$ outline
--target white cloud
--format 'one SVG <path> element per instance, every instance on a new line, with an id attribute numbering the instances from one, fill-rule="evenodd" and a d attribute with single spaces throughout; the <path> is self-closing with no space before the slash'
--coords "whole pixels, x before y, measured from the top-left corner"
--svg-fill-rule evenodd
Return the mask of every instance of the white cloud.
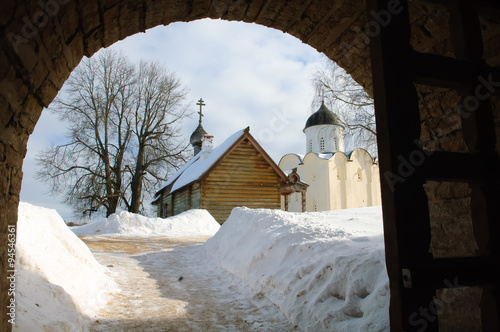
<path id="1" fill-rule="evenodd" d="M 115 44 L 109 48 L 123 50 L 132 61 L 147 60 L 157 60 L 166 64 L 171 71 L 175 72 L 189 90 L 187 105 L 193 113 L 198 112 L 197 100 L 201 97 L 205 102 L 203 125 L 206 131 L 215 136 L 216 145 L 238 130 L 250 125 L 252 133 L 277 163 L 284 153 L 293 152 L 304 153 L 304 136 L 302 129 L 307 118 L 311 112 L 310 106 L 314 93 L 310 82 L 314 69 L 325 59 L 318 52 L 291 36 L 275 30 L 254 24 L 206 19 L 188 23 L 179 22 L 149 30 L 145 33 L 137 34 Z M 53 143 L 64 130 L 59 126 L 54 130 L 54 116 L 44 112 L 29 143 L 29 149 L 24 168 L 25 176 L 23 184 L 22 199 L 31 203 L 61 209 L 61 205 L 52 198 L 47 197 L 47 185 L 34 180 L 33 175 L 36 170 L 34 158 L 37 152 Z M 197 113 L 183 122 L 183 130 L 187 140 L 197 125 Z"/>
<path id="2" fill-rule="evenodd" d="M 21 193 L 21 200 L 36 205 L 43 206 L 49 208 L 56 209 L 64 218 L 68 218 L 71 214 L 71 208 L 62 202 L 62 199 L 55 198 L 49 195 L 50 191 L 49 185 L 36 179 L 36 173 L 38 169 L 36 162 L 37 154 L 42 151 L 48 148 L 53 144 L 57 144 L 64 136 L 65 130 L 64 123 L 60 121 L 56 115 L 46 110 L 44 110 L 28 142 L 28 151 L 23 163 L 23 179 Z"/>

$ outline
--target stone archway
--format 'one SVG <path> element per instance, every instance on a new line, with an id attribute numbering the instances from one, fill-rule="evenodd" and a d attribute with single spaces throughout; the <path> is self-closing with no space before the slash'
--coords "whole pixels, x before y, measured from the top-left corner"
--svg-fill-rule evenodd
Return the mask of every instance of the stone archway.
<path id="1" fill-rule="evenodd" d="M 235 1 L 207 0 L 193 1 L 153 0 L 28 0 L 21 2 L 12 0 L 0 2 L 0 100 L 0 262 L 7 267 L 8 225 L 15 225 L 22 177 L 22 164 L 28 138 L 34 128 L 43 108 L 48 106 L 83 56 L 89 56 L 123 38 L 156 26 L 179 21 L 190 21 L 207 17 L 217 19 L 253 22 L 289 33 L 323 53 L 342 67 L 371 93 L 372 87 L 368 37 L 378 34 L 380 28 L 390 24 L 391 14 L 398 14 L 400 2 L 396 0 L 387 0 L 388 12 L 367 11 L 363 0 L 301 1 L 287 0 L 281 1 Z M 447 22 L 449 15 L 440 5 L 414 1 L 410 3 L 411 45 L 415 51 L 453 57 Z M 444 90 L 428 90 L 421 88 L 418 96 L 426 102 L 421 106 L 422 139 L 432 141 L 438 150 L 464 151 L 463 136 L 449 122 L 443 120 L 442 114 L 453 104 L 454 93 Z M 480 25 L 484 31 L 485 59 L 489 66 L 499 67 L 498 23 L 484 18 Z M 464 197 L 463 190 L 443 189 L 438 186 L 430 189 L 436 198 L 457 199 Z M 6 308 L 8 299 L 5 295 L 8 286 L 4 268 L 0 283 L 3 294 L 1 306 Z M 463 206 L 451 204 L 446 213 L 449 220 L 463 212 Z M 0 325 L 4 331 L 10 326 L 2 314 Z M 437 248 L 448 241 L 438 241 Z M 443 137 L 448 137 L 443 147 Z"/>

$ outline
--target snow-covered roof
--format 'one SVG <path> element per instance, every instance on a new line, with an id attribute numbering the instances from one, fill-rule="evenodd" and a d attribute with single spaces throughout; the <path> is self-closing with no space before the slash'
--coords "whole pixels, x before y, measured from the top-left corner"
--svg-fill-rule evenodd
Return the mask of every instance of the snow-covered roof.
<path id="1" fill-rule="evenodd" d="M 159 191 L 155 194 L 155 199 L 157 199 L 161 192 L 169 186 L 169 192 L 173 192 L 185 186 L 198 180 L 237 142 L 248 129 L 243 129 L 238 131 L 228 138 L 221 144 L 215 148 L 207 155 L 202 151 L 196 155 L 190 160 L 171 177 L 167 181 Z"/>
<path id="2" fill-rule="evenodd" d="M 280 160 L 279 164 L 281 165 L 284 158 L 286 158 L 288 156 L 293 156 L 297 157 L 300 162 L 300 163 L 304 163 L 303 162 L 305 155 L 293 153 L 289 153 L 284 155 L 283 156 Z"/>
<path id="3" fill-rule="evenodd" d="M 369 156 L 373 163 L 378 163 L 378 157 L 372 157 L 369 152 L 364 149 L 360 148 L 359 148 L 346 152 L 339 151 L 332 153 L 320 153 L 310 152 L 306 155 L 312 154 L 315 155 L 319 158 L 321 159 L 328 160 L 332 158 L 335 154 L 342 154 L 346 156 L 348 160 L 352 160 L 352 155 L 354 151 L 361 151 L 365 153 Z M 281 159 L 291 155 L 295 156 L 300 159 L 301 164 L 304 160 L 305 156 L 300 154 L 293 153 L 289 153 L 289 154 L 284 155 Z"/>
<path id="4" fill-rule="evenodd" d="M 319 158 L 329 160 L 327 159 L 331 159 L 333 157 L 334 153 L 320 153 L 316 154 Z"/>
<path id="5" fill-rule="evenodd" d="M 220 145 L 213 150 L 206 158 L 202 158 L 203 154 L 204 154 L 203 150 L 198 154 L 196 160 L 191 163 L 190 164 L 175 181 L 175 182 L 171 190 L 172 192 L 185 186 L 199 179 L 226 151 L 244 134 L 244 130 L 240 130 L 231 136 L 227 139 Z"/>
<path id="6" fill-rule="evenodd" d="M 162 187 L 162 189 L 163 189 L 173 184 L 175 180 L 177 180 L 186 170 L 187 169 L 200 158 L 201 154 L 199 153 L 196 155 L 191 159 L 183 166 L 172 176 L 168 179 Z"/>
<path id="7" fill-rule="evenodd" d="M 352 156 L 355 151 L 366 153 L 372 161 L 373 163 L 377 164 L 378 162 L 378 156 L 372 157 L 370 153 L 365 149 L 361 148 L 357 148 L 350 151 L 346 152 L 346 156 L 347 156 L 349 160 L 352 160 Z"/>

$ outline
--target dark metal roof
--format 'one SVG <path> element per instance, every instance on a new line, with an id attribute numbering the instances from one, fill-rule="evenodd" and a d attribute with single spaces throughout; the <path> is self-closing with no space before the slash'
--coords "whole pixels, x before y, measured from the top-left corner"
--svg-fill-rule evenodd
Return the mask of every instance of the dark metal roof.
<path id="1" fill-rule="evenodd" d="M 313 126 L 320 125 L 336 125 L 344 127 L 338 116 L 327 108 L 323 101 L 320 108 L 307 119 L 306 124 L 303 131 L 308 128 Z"/>
<path id="2" fill-rule="evenodd" d="M 197 145 L 201 146 L 202 142 L 202 139 L 207 133 L 202 126 L 201 123 L 200 123 L 190 137 L 190 142 L 193 146 Z"/>

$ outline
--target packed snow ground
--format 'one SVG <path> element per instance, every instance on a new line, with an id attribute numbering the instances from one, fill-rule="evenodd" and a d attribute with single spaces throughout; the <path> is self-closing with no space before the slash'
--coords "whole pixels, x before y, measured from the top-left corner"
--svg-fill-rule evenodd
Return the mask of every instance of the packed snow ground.
<path id="1" fill-rule="evenodd" d="M 109 268 L 117 275 L 116 279 L 122 291 L 114 296 L 100 315 L 90 326 L 90 331 L 120 332 L 125 331 L 294 331 L 293 326 L 275 305 L 261 294 L 257 295 L 247 287 L 233 287 L 239 284 L 237 278 L 223 270 L 205 262 L 205 258 L 202 239 L 156 238 L 142 238 L 100 237 L 83 237 L 100 263 L 113 266 Z"/>
<path id="2" fill-rule="evenodd" d="M 54 211 L 22 204 L 18 225 L 18 331 L 47 330 L 84 330 L 119 331 L 124 329 L 142 331 L 149 328 L 170 326 L 189 331 L 207 330 L 274 331 L 389 331 L 389 290 L 385 266 L 381 214 L 380 207 L 344 210 L 316 213 L 290 213 L 272 210 L 235 209 L 221 228 L 205 210 L 194 210 L 169 219 L 147 218 L 127 213 L 116 214 L 108 219 L 72 229 L 79 234 L 87 234 L 84 238 L 100 263 L 107 265 L 112 272 L 96 262 L 85 245 L 73 235 Z M 110 274 L 122 291 L 113 293 L 117 285 L 110 279 Z M 203 244 L 204 238 L 216 234 Z"/>

